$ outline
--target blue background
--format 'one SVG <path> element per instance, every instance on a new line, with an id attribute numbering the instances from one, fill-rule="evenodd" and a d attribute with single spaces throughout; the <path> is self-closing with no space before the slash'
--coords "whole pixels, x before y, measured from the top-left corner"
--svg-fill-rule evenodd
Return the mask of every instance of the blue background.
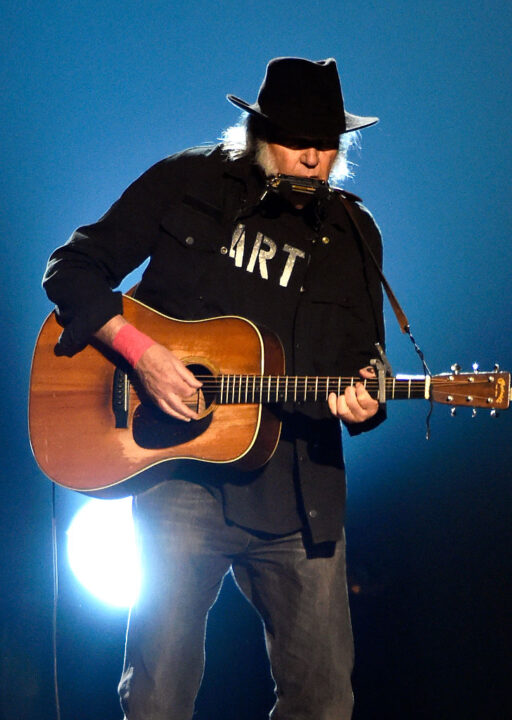
<path id="1" fill-rule="evenodd" d="M 475 359 L 487 370 L 497 361 L 512 370 L 510 205 L 511 5 L 505 1 L 319 2 L 174 2 L 4 0 L 2 7 L 1 217 L 3 320 L 1 540 L 2 544 L 1 683 L 0 718 L 52 718 L 51 673 L 51 491 L 30 455 L 26 426 L 27 388 L 32 348 L 42 319 L 51 308 L 39 286 L 48 253 L 67 239 L 74 226 L 95 220 L 137 175 L 162 157 L 187 146 L 215 140 L 238 113 L 224 98 L 228 92 L 254 100 L 268 59 L 277 55 L 338 58 L 347 108 L 354 113 L 380 116 L 382 123 L 365 131 L 355 179 L 346 188 L 362 196 L 379 221 L 386 243 L 385 270 L 410 319 L 414 333 L 434 373 L 446 371 L 455 360 L 468 369 Z M 371 435 L 346 441 L 349 470 L 349 512 L 347 522 L 351 585 L 362 590 L 351 594 L 356 638 L 356 718 L 502 718 L 507 715 L 510 635 L 506 623 L 511 564 L 510 485 L 512 412 L 492 421 L 484 410 L 473 420 L 465 410 L 452 420 L 444 406 L 435 407 L 430 442 L 424 440 L 425 403 L 390 404 L 388 422 Z M 63 718 L 120 718 L 114 689 L 121 666 L 124 614 L 98 605 L 71 578 L 62 557 L 59 633 Z M 258 623 L 228 585 L 214 615 L 209 640 L 210 660 L 197 718 L 262 718 L 270 697 Z M 387 308 L 388 354 L 396 372 L 422 372 L 417 358 Z M 65 526 L 82 497 L 57 489 L 57 516 L 62 546 Z"/>

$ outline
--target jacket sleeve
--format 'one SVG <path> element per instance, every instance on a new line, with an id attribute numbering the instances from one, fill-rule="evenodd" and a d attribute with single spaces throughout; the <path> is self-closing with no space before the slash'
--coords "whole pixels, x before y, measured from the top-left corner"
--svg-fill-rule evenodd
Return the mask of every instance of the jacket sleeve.
<path id="1" fill-rule="evenodd" d="M 97 223 L 77 228 L 67 243 L 52 253 L 42 283 L 49 297 L 56 305 L 57 320 L 65 327 L 55 351 L 59 354 L 71 356 L 84 347 L 91 335 L 113 316 L 122 312 L 122 294 L 114 290 L 126 275 L 141 264 L 151 253 L 153 243 L 158 233 L 162 207 L 173 191 L 173 173 L 169 171 L 169 159 L 156 164 L 132 184 Z"/>

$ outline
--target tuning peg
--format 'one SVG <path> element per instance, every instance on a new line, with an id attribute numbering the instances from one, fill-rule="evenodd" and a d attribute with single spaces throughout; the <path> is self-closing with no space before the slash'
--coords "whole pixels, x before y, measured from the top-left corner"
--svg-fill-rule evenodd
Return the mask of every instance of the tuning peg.
<path id="1" fill-rule="evenodd" d="M 458 375 L 462 367 L 457 363 L 455 363 L 451 365 L 451 369 L 454 374 Z"/>
<path id="2" fill-rule="evenodd" d="M 494 372 L 499 372 L 500 368 L 499 364 L 497 363 L 495 363 L 494 366 Z"/>
<path id="3" fill-rule="evenodd" d="M 477 409 L 475 408 L 472 409 L 471 417 L 476 417 L 477 413 Z"/>
<path id="4" fill-rule="evenodd" d="M 490 412 L 490 416 L 494 418 L 498 417 L 499 415 L 499 413 L 497 409 L 493 408 Z"/>
<path id="5" fill-rule="evenodd" d="M 457 411 L 456 407 L 452 407 L 450 410 L 450 415 L 453 417 L 455 417 L 457 413 Z"/>
<path id="6" fill-rule="evenodd" d="M 472 368 L 475 373 L 478 373 L 479 367 L 479 363 L 475 362 L 472 364 Z"/>

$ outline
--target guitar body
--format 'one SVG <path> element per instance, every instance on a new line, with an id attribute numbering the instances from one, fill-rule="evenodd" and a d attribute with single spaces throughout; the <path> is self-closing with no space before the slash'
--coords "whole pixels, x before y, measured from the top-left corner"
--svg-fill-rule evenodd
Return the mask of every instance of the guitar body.
<path id="1" fill-rule="evenodd" d="M 72 358 L 55 356 L 54 348 L 62 330 L 52 313 L 47 318 L 39 334 L 33 358 L 30 382 L 29 423 L 31 444 L 35 458 L 42 471 L 56 483 L 77 490 L 91 492 L 115 486 L 165 461 L 179 459 L 205 461 L 212 463 L 235 463 L 242 469 L 254 469 L 264 464 L 272 455 L 279 439 L 280 423 L 270 408 L 260 404 L 216 404 L 214 397 L 198 399 L 201 420 L 185 423 L 160 413 L 137 387 L 137 377 L 117 354 L 98 345 L 90 345 Z M 224 317 L 192 322 L 175 320 L 159 313 L 131 298 L 124 297 L 124 316 L 131 323 L 171 350 L 196 373 L 214 376 L 221 374 L 284 374 L 284 356 L 281 344 L 276 336 L 239 317 Z M 126 409 L 123 422 L 119 423 L 112 406 L 115 382 L 118 395 L 125 386 Z M 115 380 L 116 365 L 134 381 L 118 387 L 119 377 Z M 118 376 L 127 377 L 118 370 Z"/>

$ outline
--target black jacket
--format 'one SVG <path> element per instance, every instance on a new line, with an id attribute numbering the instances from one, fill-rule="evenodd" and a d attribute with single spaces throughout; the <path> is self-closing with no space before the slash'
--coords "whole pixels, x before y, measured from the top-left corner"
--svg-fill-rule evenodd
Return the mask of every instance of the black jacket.
<path id="1" fill-rule="evenodd" d="M 98 223 L 78 228 L 66 245 L 53 252 L 43 281 L 49 297 L 56 303 L 58 318 L 64 326 L 58 349 L 69 356 L 80 350 L 93 332 L 122 310 L 122 296 L 113 290 L 128 273 L 149 257 L 150 261 L 137 290 L 137 298 L 165 314 L 182 319 L 196 319 L 226 314 L 245 315 L 279 333 L 286 350 L 288 373 L 307 375 L 354 375 L 374 357 L 374 343 L 384 341 L 381 284 L 336 192 L 311 216 L 267 202 L 260 204 L 264 183 L 259 171 L 247 158 L 229 162 L 218 147 L 190 149 L 157 163 L 133 183 Z M 283 439 L 275 456 L 263 470 L 243 476 L 229 467 L 202 467 L 192 471 L 194 479 L 209 485 L 221 493 L 227 518 L 245 526 L 267 532 L 287 532 L 297 529 L 298 523 L 308 528 L 315 543 L 340 538 L 345 490 L 339 423 L 331 417 L 324 403 L 283 408 Z M 365 237 L 377 257 L 381 258 L 380 234 L 370 214 L 352 197 Z M 374 427 L 383 418 L 382 413 L 368 422 L 348 428 L 353 433 Z"/>

